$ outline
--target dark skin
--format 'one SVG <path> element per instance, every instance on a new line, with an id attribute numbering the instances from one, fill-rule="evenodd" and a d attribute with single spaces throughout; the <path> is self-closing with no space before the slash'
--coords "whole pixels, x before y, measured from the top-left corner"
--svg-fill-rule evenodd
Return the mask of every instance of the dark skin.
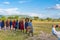
<path id="1" fill-rule="evenodd" d="M 32 37 L 33 35 L 33 30 L 32 33 L 30 28 L 28 35 L 29 37 L 31 33 Z M 29 21 L 32 22 L 32 20 Z"/>
<path id="2" fill-rule="evenodd" d="M 25 22 L 29 22 L 29 18 L 27 18 L 26 17 Z M 26 32 L 27 34 L 27 30 L 26 28 Z"/>

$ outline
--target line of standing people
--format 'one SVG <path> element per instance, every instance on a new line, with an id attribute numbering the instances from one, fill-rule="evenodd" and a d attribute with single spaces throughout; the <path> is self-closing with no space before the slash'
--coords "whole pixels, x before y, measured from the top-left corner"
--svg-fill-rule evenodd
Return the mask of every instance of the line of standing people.
<path id="1" fill-rule="evenodd" d="M 31 32 L 32 36 L 33 36 L 33 31 L 32 20 L 29 20 L 29 18 L 26 18 L 25 21 L 21 20 L 14 20 L 16 19 L 12 20 L 8 20 L 8 18 L 6 21 L 2 20 L 0 20 L 0 31 L 1 29 L 10 30 L 8 29 L 13 30 L 14 30 L 18 29 L 22 31 L 23 33 L 25 28 L 26 32 L 25 33 L 29 32 L 28 33 L 29 36 Z"/>

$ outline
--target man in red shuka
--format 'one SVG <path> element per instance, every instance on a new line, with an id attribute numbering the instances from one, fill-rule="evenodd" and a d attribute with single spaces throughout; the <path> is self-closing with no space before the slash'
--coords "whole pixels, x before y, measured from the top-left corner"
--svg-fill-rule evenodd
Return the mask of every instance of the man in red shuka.
<path id="1" fill-rule="evenodd" d="M 24 21 L 22 19 L 20 22 L 20 26 L 21 32 L 22 30 L 24 34 Z"/>
<path id="2" fill-rule="evenodd" d="M 14 19 L 12 24 L 14 29 L 15 29 L 16 23 L 16 21 Z"/>

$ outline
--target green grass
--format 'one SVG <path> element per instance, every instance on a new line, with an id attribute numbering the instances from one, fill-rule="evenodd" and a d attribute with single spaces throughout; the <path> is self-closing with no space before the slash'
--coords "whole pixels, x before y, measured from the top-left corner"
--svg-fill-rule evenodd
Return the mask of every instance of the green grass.
<path id="1" fill-rule="evenodd" d="M 39 34 L 40 30 L 41 31 L 48 33 L 51 33 L 52 29 L 52 25 L 55 24 L 60 24 L 60 23 L 55 23 L 57 22 L 53 23 L 44 23 L 46 22 L 42 23 L 38 22 L 39 23 L 33 23 L 34 29 L 34 34 Z M 60 28 L 57 28 L 57 30 L 60 30 Z"/>
<path id="2" fill-rule="evenodd" d="M 2 30 L 1 32 L 0 30 L 0 40 L 25 40 L 25 39 L 29 37 L 27 35 L 22 33 L 23 32 L 17 31 L 6 31 Z"/>

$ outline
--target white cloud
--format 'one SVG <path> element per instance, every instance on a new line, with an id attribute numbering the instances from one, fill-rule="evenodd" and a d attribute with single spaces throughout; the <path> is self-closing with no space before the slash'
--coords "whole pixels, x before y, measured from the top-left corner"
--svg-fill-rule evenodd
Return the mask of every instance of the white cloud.
<path id="1" fill-rule="evenodd" d="M 59 17 L 59 16 L 54 14 L 54 15 L 45 14 L 39 13 L 24 13 L 18 10 L 20 9 L 16 8 L 10 8 L 6 9 L 0 8 L 0 15 L 27 15 L 33 17 L 33 16 L 37 16 L 41 18 L 45 18 L 49 17 L 53 18 L 54 17 Z"/>
<path id="2" fill-rule="evenodd" d="M 17 2 L 20 3 L 22 3 L 20 4 L 31 2 L 33 0 L 21 0 Z"/>
<path id="3" fill-rule="evenodd" d="M 44 15 L 46 14 L 38 13 L 26 13 L 24 14 L 32 17 L 37 16 L 41 18 L 45 18 L 49 16 Z"/>
<path id="4" fill-rule="evenodd" d="M 10 4 L 10 2 L 3 2 L 3 4 Z"/>
<path id="5" fill-rule="evenodd" d="M 18 10 L 18 8 L 12 8 L 4 9 L 0 8 L 0 15 L 19 15 L 20 13 Z"/>
<path id="6" fill-rule="evenodd" d="M 47 9 L 58 10 L 60 10 L 60 4 L 56 4 L 56 5 L 52 7 L 48 7 Z"/>
<path id="7" fill-rule="evenodd" d="M 53 7 L 56 9 L 60 9 L 60 4 L 56 4 L 57 5 Z"/>
<path id="8" fill-rule="evenodd" d="M 20 12 L 18 8 L 12 8 L 4 9 L 0 8 L 0 15 L 27 15 L 33 17 L 33 16 L 37 16 L 41 18 L 45 18 L 45 15 L 44 14 L 32 13 L 24 13 Z"/>

